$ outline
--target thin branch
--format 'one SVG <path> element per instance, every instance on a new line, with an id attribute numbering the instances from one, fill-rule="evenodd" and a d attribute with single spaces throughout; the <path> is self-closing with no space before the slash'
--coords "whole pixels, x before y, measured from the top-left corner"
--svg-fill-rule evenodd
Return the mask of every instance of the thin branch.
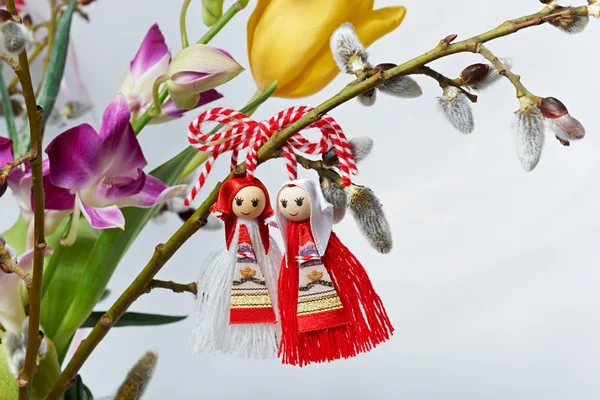
<path id="1" fill-rule="evenodd" d="M 30 65 L 31 65 L 47 45 L 48 43 L 48 38 L 46 37 L 40 41 L 32 52 L 29 56 L 28 61 Z M 18 77 L 16 74 L 8 86 L 8 90 L 10 94 L 17 93 L 16 86 L 18 82 Z"/>
<path id="2" fill-rule="evenodd" d="M 485 58 L 492 63 L 492 64 L 498 71 L 502 75 L 506 77 L 513 85 L 517 91 L 517 98 L 520 98 L 524 96 L 530 97 L 533 101 L 537 99 L 532 93 L 528 91 L 522 83 L 521 84 L 520 76 L 513 73 L 507 68 L 503 64 L 498 57 L 494 55 L 491 51 L 484 46 L 481 44 L 477 47 L 477 51 Z"/>
<path id="3" fill-rule="evenodd" d="M 148 292 L 154 289 L 158 288 L 171 290 L 176 293 L 185 293 L 183 292 L 191 293 L 197 296 L 197 283 L 194 282 L 186 284 L 182 284 L 171 281 L 164 281 L 152 279 L 148 285 Z"/>
<path id="4" fill-rule="evenodd" d="M 444 88 L 449 86 L 453 86 L 458 88 L 472 103 L 476 103 L 478 100 L 478 96 L 471 93 L 465 90 L 462 86 L 460 80 L 456 79 L 452 79 L 445 76 L 429 67 L 425 66 L 417 70 L 417 73 L 425 75 L 437 80 L 441 88 Z"/>
<path id="5" fill-rule="evenodd" d="M 24 154 L 16 159 L 12 161 L 7 163 L 0 171 L 0 183 L 5 183 L 8 178 L 12 170 L 26 162 L 33 160 L 35 158 L 35 154 L 31 151 Z"/>
<path id="6" fill-rule="evenodd" d="M 40 311 L 43 271 L 44 252 L 46 245 L 44 234 L 44 193 L 42 177 L 42 141 L 40 120 L 43 112 L 37 105 L 30 73 L 27 53 L 25 50 L 19 54 L 19 65 L 15 70 L 20 80 L 26 105 L 30 126 L 32 159 L 30 161 L 33 183 L 34 213 L 34 255 L 32 283 L 28 291 L 29 301 L 29 323 L 28 338 L 24 366 L 19 376 L 18 381 L 20 387 L 19 392 L 19 400 L 29 400 L 31 385 L 35 371 L 39 346 L 42 338 L 39 333 Z M 16 15 L 14 0 L 6 0 L 7 10 Z"/>
<path id="7" fill-rule="evenodd" d="M 28 289 L 32 286 L 32 279 L 29 273 L 25 272 L 25 270 L 16 263 L 6 249 L 1 240 L 0 242 L 0 273 L 11 274 L 13 273 L 23 280 L 25 284 Z"/>
<path id="8" fill-rule="evenodd" d="M 15 72 L 19 69 L 19 61 L 5 53 L 0 53 L 0 60 L 4 62 L 10 66 Z"/>
<path id="9" fill-rule="evenodd" d="M 68 388 L 76 374 L 102 339 L 107 335 L 113 325 L 126 311 L 133 302 L 147 291 L 148 285 L 171 257 L 175 254 L 184 243 L 206 223 L 210 207 L 216 202 L 222 181 L 213 190 L 207 198 L 194 213 L 174 234 L 166 243 L 157 246 L 153 256 L 141 272 L 92 330 L 88 337 L 82 342 L 45 400 L 56 400 Z M 389 80 L 418 71 L 422 67 L 437 59 L 462 52 L 476 52 L 478 44 L 512 34 L 524 28 L 522 24 L 542 16 L 549 16 L 553 12 L 545 8 L 538 13 L 506 22 L 494 29 L 464 41 L 453 44 L 449 43 L 455 38 L 442 41 L 433 49 L 413 59 L 356 84 L 347 86 L 337 94 L 318 106 L 294 123 L 272 137 L 258 152 L 259 164 L 273 157 L 280 147 L 297 132 L 315 122 L 324 114 L 366 91 L 381 85 L 383 80 Z M 570 9 L 575 15 L 587 15 L 587 6 L 583 6 Z M 235 170 L 240 173 L 245 171 L 245 164 L 240 164 Z M 234 174 L 230 173 L 225 180 L 232 178 Z"/>

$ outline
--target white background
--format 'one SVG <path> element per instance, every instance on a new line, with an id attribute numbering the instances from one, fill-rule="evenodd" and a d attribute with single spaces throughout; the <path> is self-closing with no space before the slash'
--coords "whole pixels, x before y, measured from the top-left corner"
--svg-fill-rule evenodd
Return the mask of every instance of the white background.
<path id="1" fill-rule="evenodd" d="M 526 86 L 537 95 L 559 97 L 587 127 L 588 137 L 566 149 L 549 134 L 541 162 L 533 173 L 525 173 L 518 162 L 509 121 L 518 106 L 513 87 L 504 80 L 483 94 L 475 107 L 476 131 L 468 137 L 456 132 L 436 109 L 437 83 L 425 77 L 417 77 L 426 94 L 415 101 L 381 97 L 377 105 L 367 110 L 353 101 L 331 112 L 350 137 L 368 135 L 375 140 L 374 153 L 361 167 L 358 182 L 371 186 L 381 199 L 393 229 L 395 245 L 392 253 L 383 257 L 367 245 L 350 216 L 335 230 L 366 266 L 397 330 L 391 341 L 354 359 L 300 369 L 271 361 L 241 360 L 226 356 L 193 355 L 185 348 L 193 320 L 158 328 L 113 329 L 82 369 L 83 378 L 97 397 L 113 393 L 133 363 L 148 349 L 157 349 L 160 362 L 145 399 L 461 399 L 596 399 L 600 397 L 599 316 L 600 203 L 598 42 L 600 21 L 592 20 L 584 33 L 572 37 L 549 26 L 535 27 L 488 45 L 498 56 L 511 57 Z M 73 32 L 82 74 L 99 115 L 114 95 L 147 29 L 157 21 L 174 53 L 180 48 L 178 19 L 180 1 L 138 0 L 99 0 L 87 8 L 93 23 L 76 20 Z M 465 38 L 494 27 L 506 19 L 536 12 L 541 6 L 536 0 L 479 1 L 475 0 L 433 1 L 404 0 L 408 16 L 398 29 L 370 47 L 372 62 L 403 62 L 428 50 L 449 33 Z M 237 108 L 246 103 L 255 90 L 247 59 L 245 24 L 255 4 L 254 0 L 210 44 L 227 49 L 248 71 L 220 89 L 226 97 L 216 104 Z M 169 238 L 181 222 L 173 215 L 165 226 L 150 224 L 124 258 L 109 286 L 113 294 L 96 308 L 105 310 L 136 276 L 150 258 L 154 245 Z M 223 240 L 221 232 L 201 232 L 194 236 L 160 273 L 159 278 L 187 282 L 195 280 L 205 254 Z M 148 127 L 140 137 L 151 168 L 165 161 L 186 146 L 187 117 L 171 124 Z M 136 301 L 131 310 L 167 314 L 192 314 L 195 305 L 191 295 L 156 291 Z M 291 105 L 315 105 L 332 96 L 348 82 L 347 76 L 338 76 L 325 90 L 310 98 L 293 101 L 272 98 L 254 116 L 265 119 Z M 464 54 L 435 62 L 434 68 L 455 77 L 464 66 L 480 60 L 477 55 Z M 282 160 L 258 171 L 273 193 L 287 177 Z M 204 31 L 199 0 L 189 8 L 188 26 L 190 39 L 200 38 Z M 11 226 L 15 215 L 14 202 L 6 195 L 1 202 L 1 229 Z M 208 185 L 222 177 L 228 162 L 221 160 Z M 393 1 L 376 1 L 376 7 L 392 5 Z M 304 178 L 316 175 L 302 171 Z"/>

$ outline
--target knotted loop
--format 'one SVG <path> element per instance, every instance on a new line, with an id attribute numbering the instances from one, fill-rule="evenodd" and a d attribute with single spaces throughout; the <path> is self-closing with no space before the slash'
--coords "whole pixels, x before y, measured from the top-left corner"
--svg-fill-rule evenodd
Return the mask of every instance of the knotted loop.
<path id="1" fill-rule="evenodd" d="M 193 147 L 200 151 L 207 152 L 211 154 L 205 164 L 196 184 L 185 199 L 185 204 L 189 206 L 206 181 L 207 176 L 211 172 L 213 164 L 220 154 L 231 150 L 231 170 L 235 168 L 238 163 L 238 156 L 240 151 L 247 149 L 246 162 L 246 173 L 248 177 L 254 176 L 258 161 L 258 151 L 271 137 L 275 132 L 285 130 L 314 109 L 303 106 L 287 109 L 280 112 L 267 121 L 258 122 L 254 121 L 247 116 L 234 110 L 220 107 L 205 111 L 190 123 L 188 131 L 188 140 Z M 357 175 L 358 171 L 347 139 L 342 129 L 330 115 L 323 115 L 320 119 L 301 130 L 289 139 L 281 147 L 290 181 L 297 178 L 297 165 L 296 154 L 319 155 L 327 151 L 333 146 L 339 159 L 343 181 L 346 186 L 351 184 L 351 175 Z M 208 122 L 216 122 L 230 127 L 226 131 L 218 133 L 203 133 L 202 125 Z M 311 129 L 317 129 L 321 134 L 318 140 L 314 141 L 309 140 L 302 134 Z"/>

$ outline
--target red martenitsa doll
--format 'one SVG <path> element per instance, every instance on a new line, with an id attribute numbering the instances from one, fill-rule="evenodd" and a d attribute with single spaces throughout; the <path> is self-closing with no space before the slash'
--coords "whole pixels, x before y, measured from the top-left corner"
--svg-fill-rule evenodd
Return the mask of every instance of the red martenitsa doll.
<path id="1" fill-rule="evenodd" d="M 333 219 L 333 206 L 325 200 L 318 183 L 310 180 L 294 180 L 284 185 L 278 193 L 276 218 L 284 238 L 286 253 L 281 265 L 278 292 L 282 336 L 279 353 L 284 363 L 301 366 L 315 362 L 322 362 L 351 357 L 370 350 L 390 337 L 393 329 L 381 300 L 375 291 L 363 266 L 332 231 Z"/>

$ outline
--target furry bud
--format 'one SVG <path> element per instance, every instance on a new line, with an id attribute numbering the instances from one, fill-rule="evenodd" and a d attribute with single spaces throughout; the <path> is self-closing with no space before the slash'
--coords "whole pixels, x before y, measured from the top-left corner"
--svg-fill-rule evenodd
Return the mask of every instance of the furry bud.
<path id="1" fill-rule="evenodd" d="M 372 190 L 362 186 L 352 185 L 347 188 L 350 198 L 349 206 L 352 214 L 360 230 L 374 248 L 381 253 L 385 254 L 391 251 L 393 244 L 391 229 L 383 211 L 383 208 L 378 198 Z"/>
<path id="2" fill-rule="evenodd" d="M 115 399 L 126 399 L 137 400 L 141 399 L 153 375 L 157 361 L 157 352 L 149 351 L 141 358 L 137 362 L 130 371 L 115 395 Z"/>
<path id="3" fill-rule="evenodd" d="M 349 143 L 351 152 L 352 152 L 355 162 L 360 162 L 367 158 L 371 152 L 373 147 L 373 140 L 368 137 L 359 137 L 350 140 Z M 330 167 L 334 167 L 339 165 L 339 162 L 336 151 L 334 147 L 332 147 L 326 152 L 322 155 L 322 159 L 325 164 Z"/>
<path id="4" fill-rule="evenodd" d="M 457 88 L 453 86 L 448 86 L 443 89 L 443 96 L 438 98 L 440 108 L 449 122 L 459 131 L 464 134 L 470 134 L 474 128 L 474 122 L 471 107 L 468 98 Z"/>
<path id="5" fill-rule="evenodd" d="M 376 93 L 375 89 L 371 89 L 357 96 L 357 101 L 358 99 L 359 103 L 365 106 L 369 107 L 375 104 L 376 100 Z"/>
<path id="6" fill-rule="evenodd" d="M 562 31 L 570 34 L 574 34 L 582 32 L 586 27 L 589 21 L 589 16 L 581 16 L 569 14 L 562 14 L 548 20 L 550 24 Z M 555 8 L 558 10 L 567 10 L 572 7 L 568 7 L 556 6 Z"/>
<path id="7" fill-rule="evenodd" d="M 337 224 L 337 223 L 341 222 L 345 215 L 348 205 L 348 196 L 345 190 L 342 189 L 335 183 L 326 178 L 321 180 L 321 188 L 324 196 L 327 201 L 333 205 L 334 214 L 333 215 L 333 222 Z"/>
<path id="8" fill-rule="evenodd" d="M 557 137 L 562 143 L 574 140 L 582 139 L 585 135 L 585 130 L 582 124 L 576 119 L 570 116 L 566 107 L 562 102 L 557 99 L 552 97 L 540 99 L 538 106 L 543 116 L 544 116 Z"/>
<path id="9" fill-rule="evenodd" d="M 522 166 L 525 171 L 532 171 L 538 163 L 541 155 L 544 143 L 544 122 L 542 114 L 533 102 L 528 98 L 524 96 L 520 98 L 521 106 L 519 110 L 515 112 L 515 121 L 516 133 L 515 137 L 517 154 Z"/>
<path id="10" fill-rule="evenodd" d="M 383 84 L 378 87 L 381 91 L 394 96 L 402 98 L 415 98 L 421 96 L 423 92 L 419 84 L 415 80 L 410 77 L 404 76 L 400 76 Z M 374 72 L 381 72 L 392 68 L 396 66 L 396 64 L 390 63 L 382 63 L 384 64 L 379 64 L 374 68 Z"/>
<path id="11" fill-rule="evenodd" d="M 367 52 L 357 35 L 352 24 L 346 23 L 336 29 L 330 38 L 330 46 L 333 56 L 340 71 L 350 74 L 353 74 L 360 70 L 370 69 Z"/>
<path id="12" fill-rule="evenodd" d="M 3 52 L 5 52 L 13 56 L 16 56 L 23 51 L 30 41 L 30 34 L 27 28 L 22 24 L 11 21 L 6 21 L 0 27 L 0 41 Z"/>
<path id="13" fill-rule="evenodd" d="M 589 4 L 587 8 L 588 8 L 588 15 L 596 18 L 600 18 L 600 1 L 593 0 L 589 0 L 588 2 Z"/>
<path id="14" fill-rule="evenodd" d="M 8 11 L 5 9 L 0 9 L 0 23 L 3 23 L 8 21 L 12 21 L 12 14 Z"/>
<path id="15" fill-rule="evenodd" d="M 75 119 L 79 118 L 83 116 L 92 110 L 93 106 L 90 102 L 82 101 L 74 100 L 76 101 L 71 101 L 66 103 L 60 112 L 65 118 L 70 119 Z"/>
<path id="16" fill-rule="evenodd" d="M 485 63 L 477 63 L 469 66 L 462 71 L 460 75 L 460 80 L 467 86 L 475 90 L 481 91 L 489 87 L 496 82 L 501 79 L 502 75 L 500 73 L 493 65 Z M 502 59 L 500 60 L 506 69 L 510 70 L 512 63 L 510 59 Z"/>

